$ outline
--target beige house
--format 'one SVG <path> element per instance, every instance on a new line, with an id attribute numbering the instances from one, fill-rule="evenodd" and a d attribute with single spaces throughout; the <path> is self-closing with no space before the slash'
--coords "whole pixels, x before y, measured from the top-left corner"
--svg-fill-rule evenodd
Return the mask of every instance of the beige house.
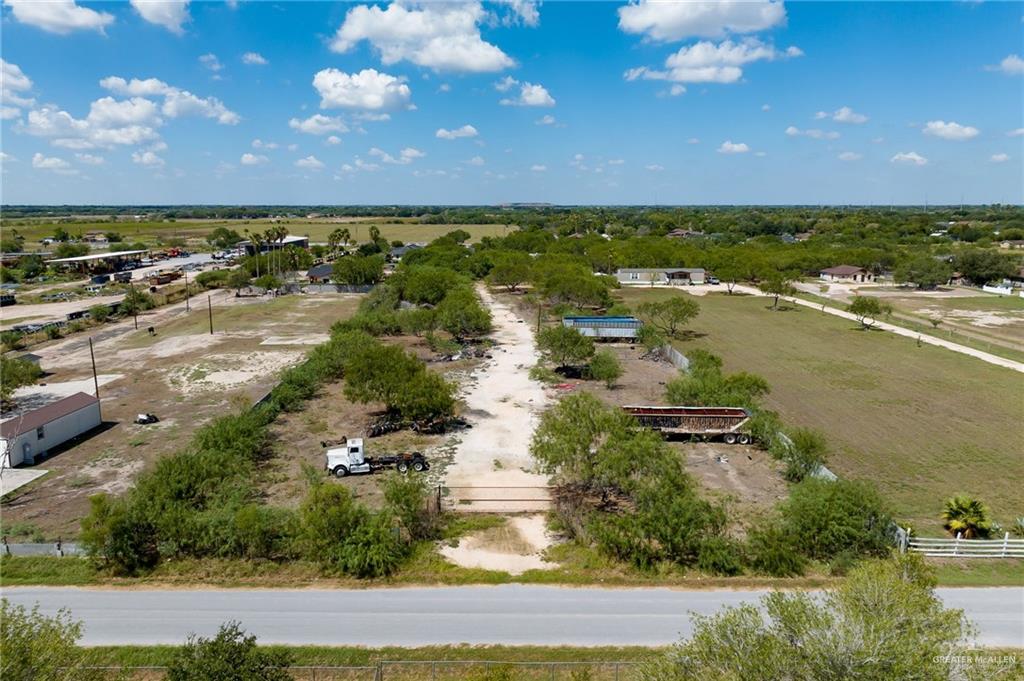
<path id="1" fill-rule="evenodd" d="M 873 282 L 875 278 L 874 274 L 864 268 L 846 265 L 841 265 L 821 270 L 820 273 L 820 278 L 824 281 L 850 283 L 868 283 Z"/>

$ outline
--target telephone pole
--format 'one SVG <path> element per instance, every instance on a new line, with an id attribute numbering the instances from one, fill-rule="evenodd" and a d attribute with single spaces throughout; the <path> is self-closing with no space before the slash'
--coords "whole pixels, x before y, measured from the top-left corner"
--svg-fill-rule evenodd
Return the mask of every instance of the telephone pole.
<path id="1" fill-rule="evenodd" d="M 137 312 L 139 304 L 138 299 L 136 295 L 136 291 L 133 282 L 130 282 L 131 291 L 132 309 L 133 316 L 134 322 L 134 329 L 138 330 Z M 91 338 L 90 341 L 91 344 Z"/>
<path id="2" fill-rule="evenodd" d="M 99 394 L 98 379 L 92 338 L 90 335 L 89 340 L 90 353 L 94 383 L 95 396 L 98 402 L 98 408 L 100 412 L 100 419 L 102 422 L 102 413 L 101 406 L 99 403 Z"/>
<path id="3" fill-rule="evenodd" d="M 189 312 L 190 310 L 190 304 L 188 282 L 188 271 L 184 270 L 185 289 L 186 295 L 186 311 Z"/>
<path id="4" fill-rule="evenodd" d="M 208 303 L 209 321 L 209 325 L 210 333 L 212 336 L 214 332 L 213 328 L 212 305 L 211 295 L 208 295 Z"/>

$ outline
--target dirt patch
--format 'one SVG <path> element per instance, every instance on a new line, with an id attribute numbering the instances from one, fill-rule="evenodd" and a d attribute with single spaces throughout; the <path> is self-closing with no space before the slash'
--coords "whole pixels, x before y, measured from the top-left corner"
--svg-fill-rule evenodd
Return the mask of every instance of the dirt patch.
<path id="1" fill-rule="evenodd" d="M 552 543 L 552 538 L 547 531 L 544 515 L 534 515 L 510 517 L 505 524 L 475 533 L 461 539 L 456 546 L 443 546 L 439 552 L 452 563 L 463 567 L 502 571 L 515 575 L 534 569 L 552 569 L 559 566 L 544 560 L 543 553 Z"/>
<path id="2" fill-rule="evenodd" d="M 78 536 L 80 518 L 89 510 L 88 497 L 98 492 L 121 494 L 130 488 L 140 471 L 162 457 L 186 446 L 195 430 L 213 418 L 245 408 L 276 383 L 279 370 L 302 359 L 305 348 L 292 346 L 260 346 L 271 332 L 262 330 L 268 319 L 274 321 L 273 334 L 292 338 L 326 334 L 332 322 L 353 312 L 359 299 L 291 296 L 256 301 L 236 299 L 226 292 L 212 293 L 216 333 L 210 336 L 206 306 L 186 312 L 183 305 L 167 306 L 141 320 L 138 332 L 130 320 L 102 327 L 93 334 L 104 425 L 77 443 L 41 461 L 39 466 L 52 472 L 47 478 L 14 493 L 2 506 L 3 523 L 32 522 L 49 538 Z M 77 386 L 92 394 L 91 364 L 87 337 L 74 336 L 33 348 L 42 359 L 48 385 L 30 389 L 43 393 L 46 389 L 65 391 Z M 144 427 L 131 423 L 139 412 L 154 412 L 161 421 Z M 156 323 L 159 335 L 150 337 L 145 327 Z M 182 382 L 174 386 L 168 378 L 177 376 Z"/>
<path id="3" fill-rule="evenodd" d="M 255 352 L 246 354 L 230 354 L 208 355 L 199 361 L 177 367 L 167 373 L 166 380 L 169 385 L 187 395 L 205 391 L 231 389 L 250 383 L 266 376 L 275 374 L 282 369 L 298 362 L 303 355 L 299 352 Z"/>

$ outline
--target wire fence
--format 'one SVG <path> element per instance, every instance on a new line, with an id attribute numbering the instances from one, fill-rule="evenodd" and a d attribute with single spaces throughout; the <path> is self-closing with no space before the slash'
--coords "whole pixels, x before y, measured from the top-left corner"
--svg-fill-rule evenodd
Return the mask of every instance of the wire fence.
<path id="1" fill-rule="evenodd" d="M 289 675 L 296 681 L 640 681 L 639 666 L 637 662 L 615 661 L 577 662 L 514 662 L 479 660 L 440 660 L 418 661 L 384 660 L 370 665 L 352 666 L 292 666 L 288 668 Z M 83 672 L 99 673 L 105 678 L 122 681 L 164 681 L 169 668 L 161 666 L 140 666 L 126 667 L 104 666 L 87 666 L 78 669 Z"/>

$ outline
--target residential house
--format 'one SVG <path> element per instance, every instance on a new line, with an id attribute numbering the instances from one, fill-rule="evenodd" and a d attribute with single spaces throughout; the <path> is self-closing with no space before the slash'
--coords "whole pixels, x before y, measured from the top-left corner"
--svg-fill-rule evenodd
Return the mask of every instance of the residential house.
<path id="1" fill-rule="evenodd" d="M 650 285 L 654 284 L 665 285 L 690 285 L 703 284 L 705 280 L 705 270 L 701 268 L 619 268 L 614 275 L 621 285 Z"/>
<path id="2" fill-rule="evenodd" d="M 861 267 L 846 265 L 841 265 L 821 270 L 820 273 L 820 278 L 825 281 L 848 283 L 864 283 L 873 282 L 875 278 L 873 273 Z"/>
<path id="3" fill-rule="evenodd" d="M 307 272 L 307 277 L 310 283 L 328 283 L 333 273 L 333 263 L 323 263 L 311 267 Z"/>
<path id="4" fill-rule="evenodd" d="M 100 404 L 98 399 L 94 396 L 79 392 L 34 410 L 9 418 L 0 423 L 0 466 L 10 467 L 22 464 L 33 465 L 38 457 L 45 456 L 48 451 L 101 425 Z"/>

